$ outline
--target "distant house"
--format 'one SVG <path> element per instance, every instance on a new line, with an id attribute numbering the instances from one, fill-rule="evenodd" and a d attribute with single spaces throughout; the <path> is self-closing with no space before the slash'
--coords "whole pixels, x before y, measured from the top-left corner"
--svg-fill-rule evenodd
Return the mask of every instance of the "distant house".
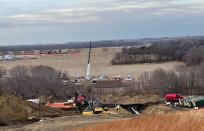
<path id="1" fill-rule="evenodd" d="M 16 56 L 11 54 L 8 54 L 3 56 L 3 60 L 8 61 L 12 61 L 17 60 L 17 57 Z"/>
<path id="2" fill-rule="evenodd" d="M 4 59 L 4 55 L 0 55 L 0 61 L 3 61 Z"/>

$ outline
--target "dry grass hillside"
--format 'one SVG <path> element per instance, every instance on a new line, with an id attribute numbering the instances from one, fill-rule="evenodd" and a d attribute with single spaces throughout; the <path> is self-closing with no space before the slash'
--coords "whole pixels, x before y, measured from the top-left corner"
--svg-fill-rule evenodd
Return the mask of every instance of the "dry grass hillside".
<path id="1" fill-rule="evenodd" d="M 124 131 L 204 131 L 204 111 L 202 108 L 201 110 L 195 111 L 196 110 L 192 111 L 181 112 L 166 114 L 158 115 L 142 116 L 134 118 L 127 120 L 122 120 L 106 123 L 101 124 L 91 125 L 81 128 L 79 128 L 73 131 L 76 131 Z"/>
<path id="2" fill-rule="evenodd" d="M 35 114 L 32 109 L 28 106 L 27 105 L 23 100 L 14 96 L 0 96 L 0 120 L 4 120 L 5 121 L 10 120 L 8 121 L 17 120 L 26 120 L 29 116 L 30 115 L 32 114 L 33 115 Z"/>
<path id="3" fill-rule="evenodd" d="M 172 62 L 156 64 L 143 64 L 123 65 L 111 65 L 110 61 L 112 59 L 116 52 L 120 52 L 121 48 L 107 48 L 105 51 L 104 48 L 96 48 L 92 50 L 91 60 L 92 66 L 91 71 L 93 75 L 106 74 L 111 75 L 109 76 L 117 75 L 126 76 L 130 74 L 131 74 L 136 77 L 141 73 L 145 71 L 152 71 L 158 68 L 161 68 L 169 70 L 174 69 L 174 67 L 178 65 L 182 65 L 184 63 L 176 62 Z M 50 55 L 38 56 L 40 55 L 34 56 L 38 59 L 34 59 L 15 61 L 8 61 L 0 62 L 0 66 L 2 66 L 9 70 L 13 67 L 17 65 L 31 66 L 40 65 L 47 65 L 61 71 L 66 72 L 73 76 L 78 75 L 84 75 L 86 71 L 88 49 L 81 49 L 81 50 L 80 54 L 55 55 Z"/>

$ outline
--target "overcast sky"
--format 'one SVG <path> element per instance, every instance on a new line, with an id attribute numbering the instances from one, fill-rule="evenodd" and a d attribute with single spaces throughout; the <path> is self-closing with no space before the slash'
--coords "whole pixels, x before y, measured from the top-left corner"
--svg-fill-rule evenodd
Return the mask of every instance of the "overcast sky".
<path id="1" fill-rule="evenodd" d="M 65 42 L 74 41 L 101 40 L 116 39 L 131 39 L 149 37 L 181 36 L 192 35 L 204 35 L 204 0 L 0 0 L 0 45 L 33 44 L 61 43 Z"/>

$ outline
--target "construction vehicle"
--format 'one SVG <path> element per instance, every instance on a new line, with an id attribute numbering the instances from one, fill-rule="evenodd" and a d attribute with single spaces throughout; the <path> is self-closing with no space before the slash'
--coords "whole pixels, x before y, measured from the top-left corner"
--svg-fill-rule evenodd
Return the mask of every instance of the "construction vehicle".
<path id="1" fill-rule="evenodd" d="M 93 99 L 88 102 L 88 106 L 86 107 L 82 113 L 84 115 L 88 115 L 99 114 L 104 112 L 104 110 L 100 105 L 96 105 Z"/>
<path id="2" fill-rule="evenodd" d="M 89 105 L 87 100 L 84 95 L 82 95 L 77 92 L 75 94 L 74 102 L 76 110 L 77 111 L 81 113 L 83 113 L 84 109 L 88 107 Z"/>
<path id="3" fill-rule="evenodd" d="M 185 108 L 193 108 L 197 109 L 203 107 L 204 107 L 204 96 L 189 96 L 185 98 L 178 94 L 166 94 L 164 98 L 165 100 L 165 105 L 170 106 L 172 105 Z"/>
<path id="4" fill-rule="evenodd" d="M 113 80 L 118 80 L 118 81 L 122 80 L 121 76 L 119 75 L 117 76 L 113 76 Z"/>
<path id="5" fill-rule="evenodd" d="M 89 100 L 83 99 L 83 100 L 81 99 L 81 103 L 83 104 L 77 104 L 79 105 L 75 104 L 77 105 L 78 109 L 82 114 L 82 115 L 86 115 L 90 116 L 90 115 L 103 113 L 104 109 L 98 104 L 95 103 L 94 99 Z M 80 101 L 79 97 L 78 99 L 79 95 L 77 98 L 78 98 L 76 101 L 76 103 L 80 103 L 77 101 Z M 82 107 L 79 107 L 80 106 Z"/>
<path id="6" fill-rule="evenodd" d="M 133 80 L 133 76 L 132 75 L 128 75 L 127 78 L 124 78 L 125 81 L 132 81 Z"/>
<path id="7" fill-rule="evenodd" d="M 94 114 L 99 114 L 103 112 L 104 111 L 102 107 L 95 107 L 94 110 Z"/>
<path id="8" fill-rule="evenodd" d="M 179 105 L 180 107 L 193 108 L 197 109 L 201 107 L 204 107 L 204 97 L 202 96 L 190 96 L 192 97 L 184 98 L 179 100 Z"/>
<path id="9" fill-rule="evenodd" d="M 102 113 L 107 114 L 107 110 L 105 110 L 101 107 L 95 107 L 91 109 L 85 109 L 82 113 L 83 115 L 87 115 L 100 114 Z"/>
<path id="10" fill-rule="evenodd" d="M 184 98 L 180 95 L 178 94 L 166 94 L 164 98 L 165 100 L 165 104 L 168 105 L 178 105 L 179 103 L 179 99 L 180 99 Z"/>
<path id="11" fill-rule="evenodd" d="M 73 99 L 69 100 L 66 102 L 55 102 L 46 104 L 46 106 L 54 108 L 63 109 L 67 109 L 65 110 L 71 109 L 75 109 L 77 113 L 78 112 L 81 113 L 83 115 L 88 115 L 99 114 L 103 112 L 105 110 L 100 106 L 98 105 L 100 104 L 95 104 L 95 101 L 93 99 L 89 100 L 83 95 L 82 95 L 77 92 L 75 92 L 75 97 Z"/>

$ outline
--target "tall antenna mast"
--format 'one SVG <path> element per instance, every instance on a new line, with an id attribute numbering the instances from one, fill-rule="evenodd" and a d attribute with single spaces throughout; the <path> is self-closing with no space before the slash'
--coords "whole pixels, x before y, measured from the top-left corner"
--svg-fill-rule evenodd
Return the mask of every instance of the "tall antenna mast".
<path id="1" fill-rule="evenodd" d="M 85 78 L 87 80 L 91 80 L 90 72 L 91 68 L 90 57 L 91 59 L 91 52 L 92 44 L 90 40 L 89 53 L 88 59 L 87 72 Z"/>
<path id="2" fill-rule="evenodd" d="M 89 52 L 88 60 L 88 64 L 90 64 L 91 51 L 92 45 L 91 41 L 90 40 Z"/>

